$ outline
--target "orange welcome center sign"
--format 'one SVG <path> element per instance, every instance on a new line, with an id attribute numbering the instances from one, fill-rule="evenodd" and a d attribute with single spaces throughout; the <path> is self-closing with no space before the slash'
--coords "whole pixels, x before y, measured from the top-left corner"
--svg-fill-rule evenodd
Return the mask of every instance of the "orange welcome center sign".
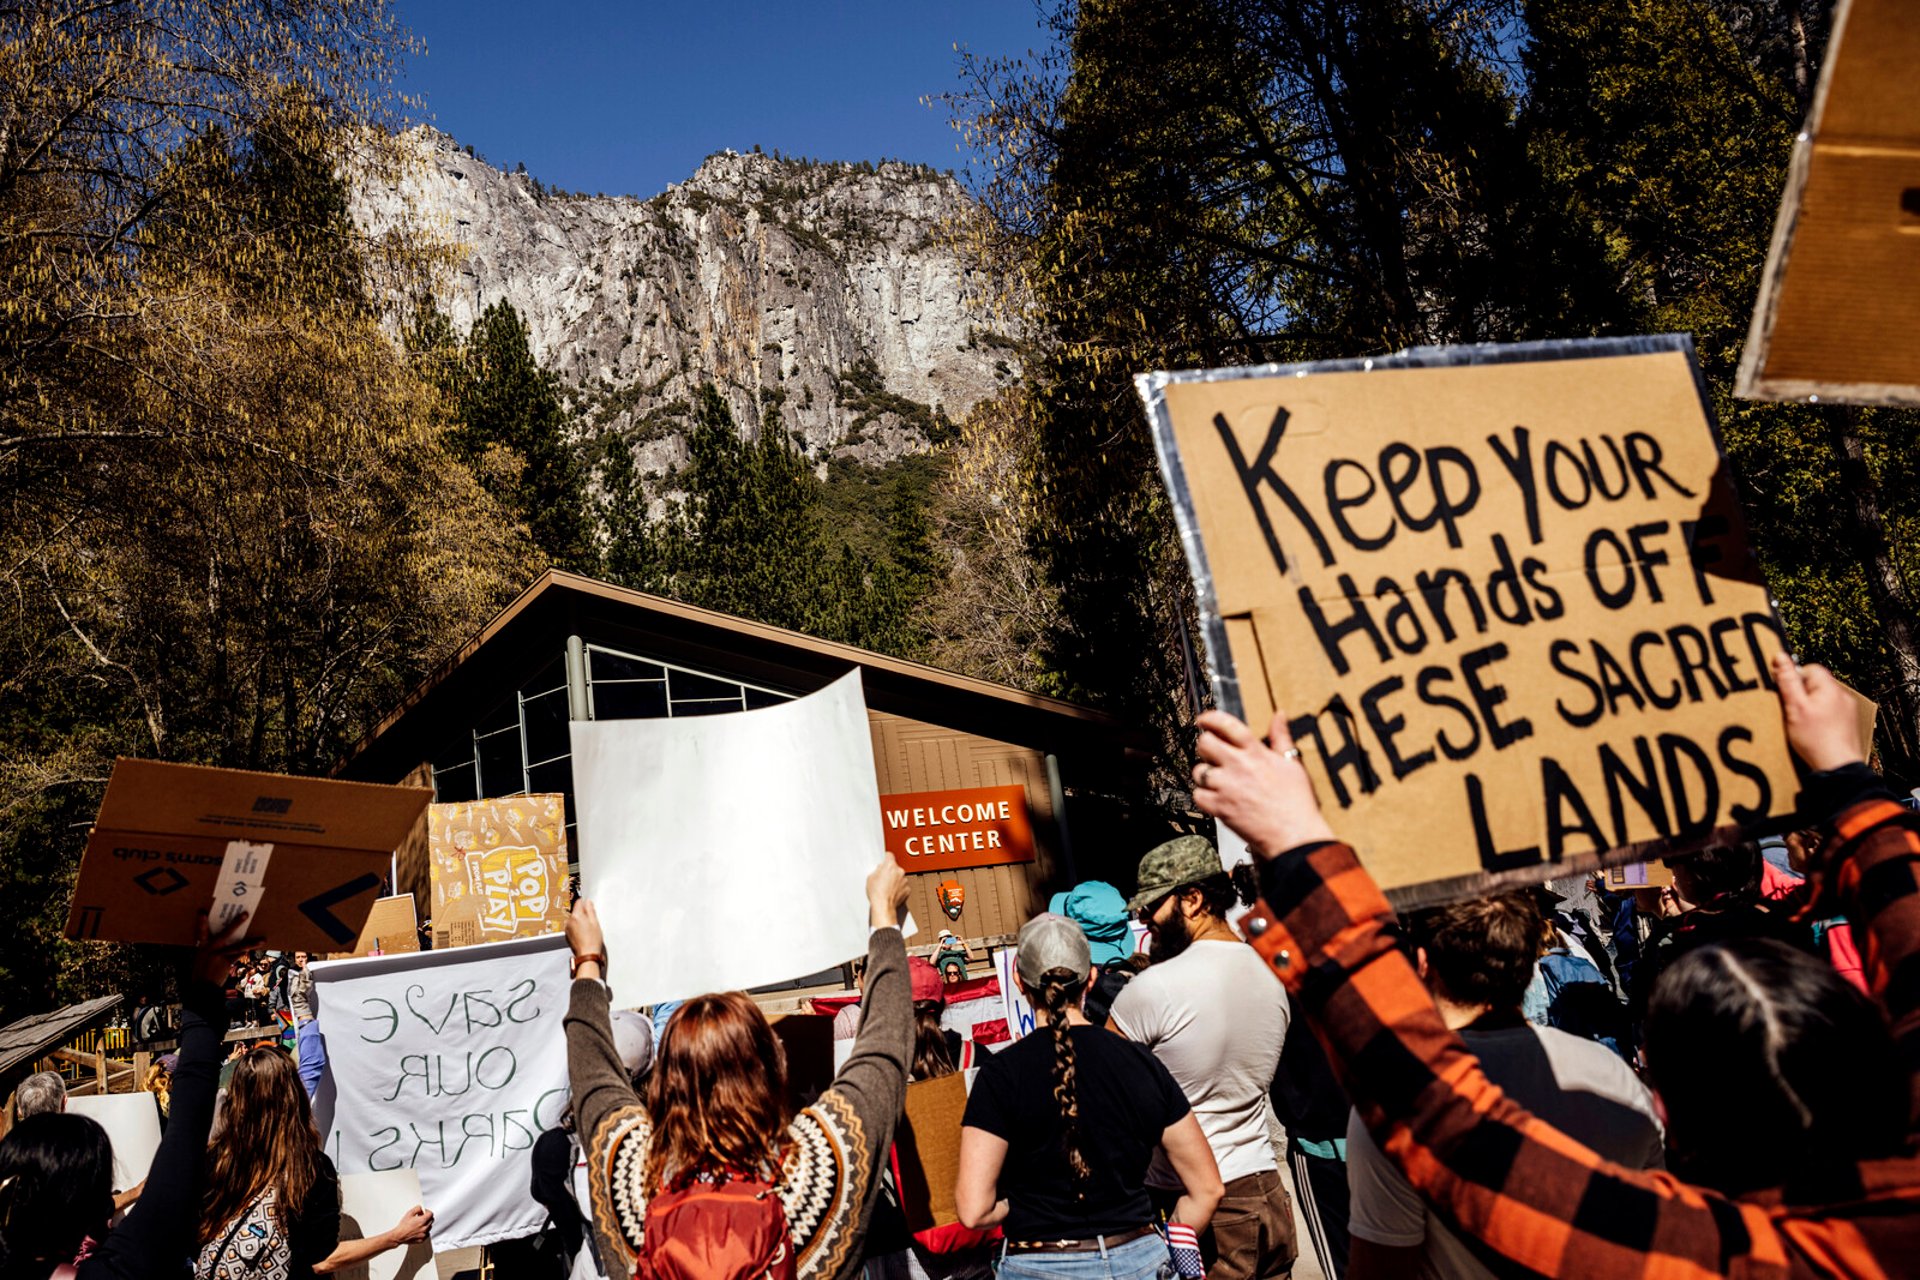
<path id="1" fill-rule="evenodd" d="M 1035 858 L 1031 817 L 1024 787 L 1017 785 L 881 796 L 886 847 L 904 869 L 911 873 L 1028 862 Z"/>

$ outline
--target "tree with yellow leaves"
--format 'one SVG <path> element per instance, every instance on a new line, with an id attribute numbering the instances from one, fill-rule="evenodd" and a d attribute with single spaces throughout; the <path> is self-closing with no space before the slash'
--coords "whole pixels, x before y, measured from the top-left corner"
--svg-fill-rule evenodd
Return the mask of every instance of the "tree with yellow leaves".
<path id="1" fill-rule="evenodd" d="M 524 582 L 535 562 L 525 528 L 495 502 L 447 447 L 453 416 L 441 392 L 393 338 L 383 281 L 428 277 L 444 256 L 423 238 L 370 242 L 351 222 L 343 176 L 397 162 L 384 133 L 387 77 L 406 44 L 383 6 L 363 0 L 296 0 L 264 6 L 220 0 L 41 1 L 0 10 L 0 585 L 0 927 L 17 941 L 0 961 L 1 1018 L 112 983 L 130 955 L 58 939 L 81 839 L 116 754 L 309 772 L 328 768 L 417 677 Z"/>

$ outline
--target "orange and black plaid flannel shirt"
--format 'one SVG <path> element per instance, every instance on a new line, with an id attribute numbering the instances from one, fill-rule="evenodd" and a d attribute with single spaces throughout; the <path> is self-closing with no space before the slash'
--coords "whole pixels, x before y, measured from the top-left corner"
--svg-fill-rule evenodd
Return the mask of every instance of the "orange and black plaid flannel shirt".
<path id="1" fill-rule="evenodd" d="M 1796 1204 L 1779 1192 L 1730 1198 L 1658 1172 L 1638 1172 L 1607 1162 L 1504 1097 L 1442 1019 L 1388 927 L 1393 913 L 1348 846 L 1334 842 L 1293 851 L 1262 867 L 1263 903 L 1241 926 L 1313 1024 L 1370 1133 L 1441 1216 L 1520 1268 L 1552 1277 L 1920 1277 L 1920 1165 L 1910 1129 L 1908 1156 L 1859 1164 L 1857 1192 L 1842 1203 Z M 1874 992 L 1886 1005 L 1904 1063 L 1920 1069 L 1920 817 L 1896 803 L 1862 766 L 1837 781 L 1851 800 L 1838 814 L 1822 854 L 1823 891 L 1836 897 L 1865 941 L 1865 965 Z"/>

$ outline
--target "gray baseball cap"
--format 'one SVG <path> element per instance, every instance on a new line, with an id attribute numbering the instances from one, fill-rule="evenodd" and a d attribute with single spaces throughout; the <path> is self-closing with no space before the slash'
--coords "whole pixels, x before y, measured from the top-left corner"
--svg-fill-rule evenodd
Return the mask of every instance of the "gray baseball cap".
<path id="1" fill-rule="evenodd" d="M 1046 973 L 1055 969 L 1067 969 L 1078 980 L 1084 980 L 1090 972 L 1091 960 L 1089 942 L 1079 926 L 1065 916 L 1049 912 L 1034 917 L 1019 932 L 1017 943 L 1017 969 L 1022 982 L 1036 987 Z"/>
<path id="2" fill-rule="evenodd" d="M 613 1013 L 610 1018 L 616 1051 L 630 1080 L 636 1080 L 651 1068 L 654 1055 L 654 1039 L 651 1021 L 644 1015 L 634 1011 L 622 1010 Z"/>

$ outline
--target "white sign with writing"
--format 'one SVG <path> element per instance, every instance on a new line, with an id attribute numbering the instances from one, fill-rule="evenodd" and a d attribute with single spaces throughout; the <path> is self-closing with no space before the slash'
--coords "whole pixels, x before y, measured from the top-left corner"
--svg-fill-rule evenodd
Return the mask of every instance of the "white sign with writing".
<path id="1" fill-rule="evenodd" d="M 867 951 L 866 876 L 886 854 L 870 730 L 858 671 L 811 695 L 765 709 L 687 718 L 571 723 L 582 881 L 606 932 L 610 986 L 622 1007 L 764 985 L 824 970 Z"/>
<path id="2" fill-rule="evenodd" d="M 1012 948 L 1002 948 L 992 953 L 1005 1005 L 1007 1026 L 1012 1039 L 1017 1040 L 1032 1032 L 1036 1022 L 1036 1013 L 1019 986 L 1017 972 L 1017 951 Z"/>
<path id="3" fill-rule="evenodd" d="M 423 1204 L 435 1213 L 434 1244 L 440 1251 L 485 1244 L 537 1232 L 547 1215 L 530 1195 L 531 1149 L 539 1133 L 560 1123 L 569 1102 L 563 1020 L 570 992 L 565 937 L 549 936 L 451 949 L 313 964 L 316 1014 L 326 1045 L 330 1070 L 314 1103 L 327 1151 L 343 1176 L 406 1169 L 418 1174 Z"/>

